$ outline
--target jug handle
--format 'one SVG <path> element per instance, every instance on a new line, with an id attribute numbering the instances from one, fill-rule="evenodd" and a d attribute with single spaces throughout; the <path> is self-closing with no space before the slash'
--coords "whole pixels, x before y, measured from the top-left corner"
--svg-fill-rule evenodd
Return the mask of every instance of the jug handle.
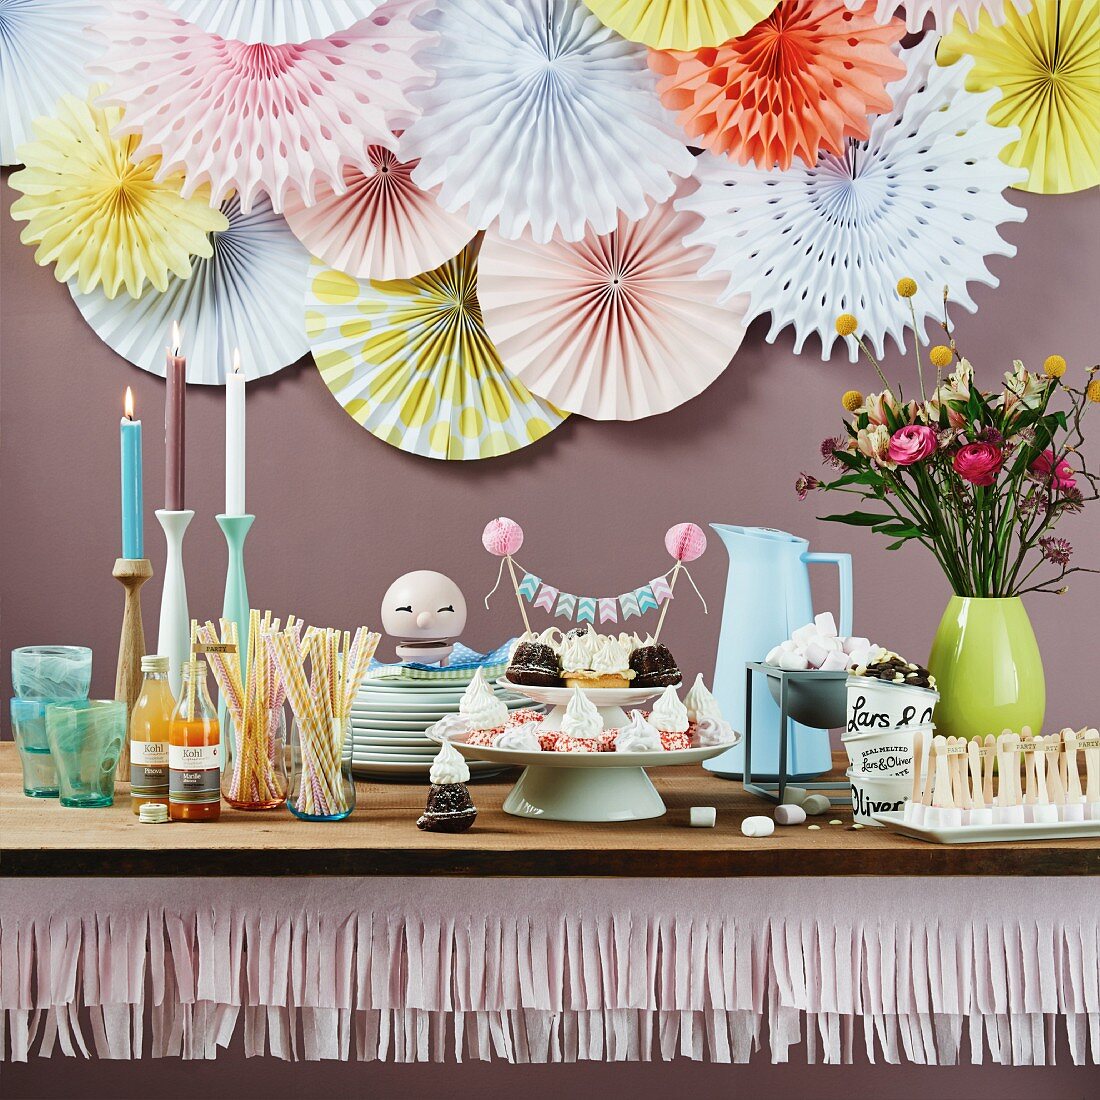
<path id="1" fill-rule="evenodd" d="M 807 552 L 802 555 L 802 561 L 808 564 L 835 564 L 839 571 L 839 620 L 838 633 L 842 636 L 850 636 L 852 629 L 852 564 L 851 555 L 847 553 L 819 553 Z"/>

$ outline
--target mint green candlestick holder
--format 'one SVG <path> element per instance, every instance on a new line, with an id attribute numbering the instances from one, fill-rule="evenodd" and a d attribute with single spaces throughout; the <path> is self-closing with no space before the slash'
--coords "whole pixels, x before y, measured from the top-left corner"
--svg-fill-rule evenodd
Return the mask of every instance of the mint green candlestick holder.
<path id="1" fill-rule="evenodd" d="M 232 515 L 218 514 L 216 519 L 225 537 L 228 550 L 228 561 L 222 614 L 225 619 L 233 620 L 237 624 L 242 674 L 247 665 L 247 654 L 250 606 L 247 588 L 244 561 L 244 545 L 246 537 L 255 519 L 254 515 Z"/>

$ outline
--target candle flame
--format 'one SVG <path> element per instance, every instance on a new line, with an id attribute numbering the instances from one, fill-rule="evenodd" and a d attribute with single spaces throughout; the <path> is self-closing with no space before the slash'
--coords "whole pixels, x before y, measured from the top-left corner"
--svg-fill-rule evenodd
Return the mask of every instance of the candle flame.
<path id="1" fill-rule="evenodd" d="M 127 420 L 133 420 L 134 410 L 134 401 L 131 387 L 127 387 L 125 392 L 124 405 L 124 413 Z"/>
<path id="2" fill-rule="evenodd" d="M 240 355 L 239 348 L 234 348 L 233 355 L 233 371 L 235 374 L 240 372 L 241 367 L 240 362 Z"/>
<path id="3" fill-rule="evenodd" d="M 182 335 L 178 321 L 174 320 L 172 324 L 172 353 L 175 357 L 179 355 L 182 342 Z"/>

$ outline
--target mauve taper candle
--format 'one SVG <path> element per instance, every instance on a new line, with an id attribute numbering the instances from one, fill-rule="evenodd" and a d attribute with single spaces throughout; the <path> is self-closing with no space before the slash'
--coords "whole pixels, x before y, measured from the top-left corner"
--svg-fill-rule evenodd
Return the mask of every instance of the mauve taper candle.
<path id="1" fill-rule="evenodd" d="M 173 322 L 172 347 L 168 350 L 166 368 L 165 446 L 165 508 L 170 511 L 180 511 L 184 509 L 184 456 L 186 359 L 179 354 L 181 339 L 178 323 Z"/>

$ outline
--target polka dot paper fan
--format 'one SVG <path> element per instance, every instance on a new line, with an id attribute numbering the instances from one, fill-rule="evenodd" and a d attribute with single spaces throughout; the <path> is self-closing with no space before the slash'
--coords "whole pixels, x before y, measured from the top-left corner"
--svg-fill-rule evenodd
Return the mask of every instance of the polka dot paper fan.
<path id="1" fill-rule="evenodd" d="M 306 300 L 306 326 L 316 364 L 328 388 L 353 419 L 382 440 L 408 452 L 436 459 L 468 460 L 498 456 L 528 446 L 559 425 L 567 414 L 536 398 L 504 368 L 494 346 L 485 331 L 476 294 L 478 240 L 474 241 L 455 257 L 434 270 L 405 281 L 361 281 L 313 260 Z"/>
<path id="2" fill-rule="evenodd" d="M 164 0 L 167 5 L 187 20 L 220 37 L 251 43 L 284 44 L 323 38 L 344 30 L 370 15 L 382 0 Z"/>
<path id="3" fill-rule="evenodd" d="M 1020 138 L 1001 154 L 1006 163 L 1027 168 L 1029 178 L 1018 186 L 1023 190 L 1044 194 L 1059 194 L 1084 190 L 1100 184 L 1100 2 L 1096 0 L 1049 0 L 1037 4 L 1026 16 L 1011 10 L 1002 26 L 993 26 L 987 13 L 976 30 L 968 30 L 958 18 L 954 30 L 942 39 L 937 59 L 949 65 L 963 55 L 974 59 L 966 84 L 973 92 L 999 88 L 1004 94 L 990 109 L 989 120 L 996 125 L 1019 127 Z"/>
<path id="4" fill-rule="evenodd" d="M 990 125 L 985 116 L 999 92 L 971 93 L 964 88 L 969 61 L 945 67 L 935 65 L 935 35 L 902 52 L 907 76 L 889 86 L 894 108 L 874 119 L 867 142 L 850 141 L 844 155 L 822 154 L 812 167 L 796 165 L 786 172 L 741 166 L 705 153 L 696 172 L 701 187 L 677 204 L 704 217 L 702 226 L 685 241 L 707 247 L 713 254 L 701 273 L 727 275 L 726 296 L 747 293 L 751 300 L 746 320 L 771 313 L 770 342 L 788 325 L 794 326 L 796 354 L 811 334 L 817 333 L 826 359 L 837 339 L 835 317 L 849 311 L 859 318 L 859 330 L 880 355 L 888 335 L 903 349 L 909 313 L 893 289 L 901 276 L 913 276 L 922 290 L 914 300 L 923 337 L 923 319 L 940 314 L 942 287 L 948 286 L 951 300 L 972 311 L 976 308 L 966 285 L 973 280 L 995 287 L 998 281 L 987 266 L 986 256 L 1013 256 L 1016 249 L 998 234 L 999 224 L 1024 220 L 1027 211 L 1008 202 L 1002 192 L 1024 175 L 999 161 L 999 153 L 1019 132 Z M 849 341 L 849 353 L 854 362 L 859 350 Z"/>

